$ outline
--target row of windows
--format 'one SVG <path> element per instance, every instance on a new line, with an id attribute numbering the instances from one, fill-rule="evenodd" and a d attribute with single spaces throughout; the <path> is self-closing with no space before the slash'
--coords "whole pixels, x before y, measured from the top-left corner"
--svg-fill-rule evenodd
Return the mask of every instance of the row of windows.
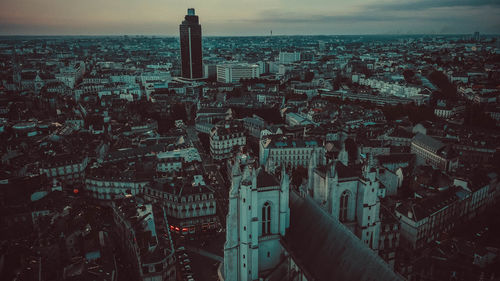
<path id="1" fill-rule="evenodd" d="M 170 205 L 166 205 L 167 209 L 170 210 L 170 209 L 174 211 L 176 210 L 178 211 L 182 211 L 186 212 L 203 209 L 208 209 L 206 208 L 212 209 L 216 207 L 213 205 L 205 206 L 207 205 L 199 206 L 201 205 L 191 206 L 182 206 Z"/>
<path id="2" fill-rule="evenodd" d="M 281 150 L 275 149 L 277 150 L 272 150 L 270 151 L 270 155 L 289 155 L 302 154 L 307 155 L 311 154 L 311 150 L 298 149 L 290 150 Z"/>
<path id="3" fill-rule="evenodd" d="M 198 195 L 190 196 L 186 196 L 180 197 L 180 202 L 184 203 L 185 202 L 205 201 L 206 200 L 213 199 L 213 194 L 196 194 Z M 179 201 L 179 197 L 173 196 L 167 193 L 166 193 L 152 189 L 145 189 L 145 194 L 153 195 L 161 198 L 163 193 L 163 198 L 168 200 L 177 202 Z"/>
<path id="4" fill-rule="evenodd" d="M 112 182 L 104 181 L 106 182 L 101 181 L 87 180 L 87 185 L 89 186 L 93 185 L 92 186 L 99 188 L 100 187 L 104 187 L 123 188 L 139 188 L 144 186 L 144 183 L 143 185 L 135 186 L 135 184 L 134 183 L 124 182 Z"/>
<path id="5" fill-rule="evenodd" d="M 287 160 L 308 160 L 308 156 L 293 155 L 291 156 L 275 156 L 271 155 L 272 158 L 275 159 L 282 160 L 280 159 Z"/>
<path id="6" fill-rule="evenodd" d="M 225 135 L 221 136 L 217 135 L 213 135 L 213 136 L 211 139 L 211 141 L 218 141 L 227 140 L 231 140 L 235 139 L 240 140 L 241 137 L 242 141 L 244 141 L 245 140 L 244 135 L 243 133 L 236 133 L 238 134 Z"/>

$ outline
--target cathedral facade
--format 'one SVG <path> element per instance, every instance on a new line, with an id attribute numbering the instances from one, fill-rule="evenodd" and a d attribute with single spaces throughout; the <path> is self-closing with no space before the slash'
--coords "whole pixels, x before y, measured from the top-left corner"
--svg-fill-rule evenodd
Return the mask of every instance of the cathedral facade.
<path id="1" fill-rule="evenodd" d="M 380 220 L 379 216 L 380 208 L 379 194 L 380 184 L 377 178 L 377 171 L 373 163 L 372 156 L 361 164 L 348 164 L 346 153 L 342 149 L 336 159 L 325 165 L 325 159 L 319 155 L 319 150 L 313 153 L 317 156 L 312 157 L 308 169 L 308 176 L 307 189 L 310 196 L 328 213 L 333 217 L 336 218 L 356 235 L 360 240 L 373 250 L 377 251 L 380 232 Z"/>
<path id="2" fill-rule="evenodd" d="M 224 247 L 224 259 L 222 279 L 239 281 L 258 280 L 260 276 L 270 272 L 279 265 L 282 260 L 285 251 L 280 242 L 285 233 L 290 221 L 289 198 L 289 176 L 282 170 L 281 182 L 258 166 L 256 162 L 247 154 L 240 152 L 235 158 L 231 160 L 230 167 L 232 182 L 229 194 L 229 208 L 227 217 L 226 240 Z"/>

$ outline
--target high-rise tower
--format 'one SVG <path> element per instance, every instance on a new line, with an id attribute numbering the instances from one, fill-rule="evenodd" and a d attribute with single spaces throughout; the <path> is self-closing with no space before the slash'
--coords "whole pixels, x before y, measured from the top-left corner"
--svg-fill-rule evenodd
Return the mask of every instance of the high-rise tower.
<path id="1" fill-rule="evenodd" d="M 188 13 L 185 17 L 185 20 L 179 25 L 180 33 L 181 64 L 182 77 L 191 79 L 203 77 L 202 58 L 201 26 L 199 23 L 199 19 L 195 12 L 194 8 L 189 8 Z"/>

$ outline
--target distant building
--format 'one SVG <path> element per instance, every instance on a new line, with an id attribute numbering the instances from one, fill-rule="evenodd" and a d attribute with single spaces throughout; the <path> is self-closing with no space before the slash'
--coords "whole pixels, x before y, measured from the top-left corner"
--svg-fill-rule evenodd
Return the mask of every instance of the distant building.
<path id="1" fill-rule="evenodd" d="M 175 235 L 184 236 L 207 233 L 214 233 L 219 225 L 216 213 L 216 200 L 214 196 L 214 190 L 205 184 L 202 176 L 197 174 L 186 176 L 178 177 L 166 180 L 162 182 L 158 181 L 152 185 L 145 188 L 144 198 L 151 202 L 158 203 L 164 206 L 169 222 L 170 232 Z"/>
<path id="2" fill-rule="evenodd" d="M 381 225 L 380 229 L 379 242 L 379 255 L 393 268 L 394 268 L 396 257 L 396 253 L 399 246 L 400 238 L 400 225 L 399 221 L 392 211 L 388 209 L 383 205 L 381 205 L 380 214 Z"/>
<path id="3" fill-rule="evenodd" d="M 160 173 L 169 173 L 175 171 L 179 171 L 183 169 L 184 164 L 195 162 L 201 162 L 201 158 L 199 154 L 197 149 L 192 147 L 187 148 L 181 148 L 165 152 L 161 152 L 156 155 L 157 159 L 156 171 Z"/>
<path id="4" fill-rule="evenodd" d="M 476 31 L 473 36 L 473 40 L 477 42 L 479 42 L 481 38 L 480 36 L 480 32 L 478 32 Z"/>
<path id="5" fill-rule="evenodd" d="M 443 144 L 442 142 L 431 137 L 420 133 L 416 134 L 411 143 L 411 152 L 417 154 L 417 164 L 427 164 L 439 169 L 446 171 L 451 171 L 455 170 L 458 166 L 458 156 L 452 148 L 452 146 Z"/>
<path id="6" fill-rule="evenodd" d="M 300 52 L 280 52 L 279 55 L 279 62 L 282 64 L 287 64 L 295 62 L 300 61 L 301 57 L 301 56 Z"/>
<path id="7" fill-rule="evenodd" d="M 145 188 L 150 182 L 150 178 L 140 178 L 135 175 L 126 172 L 119 174 L 108 173 L 102 168 L 98 169 L 91 169 L 85 180 L 85 189 L 91 198 L 99 200 L 103 203 L 110 202 L 115 199 L 123 197 L 127 194 L 134 195 L 142 194 Z"/>
<path id="8" fill-rule="evenodd" d="M 273 173 L 277 167 L 281 166 L 297 168 L 298 166 L 307 167 L 315 149 L 322 151 L 325 150 L 321 146 L 321 142 L 314 138 L 294 138 L 281 135 L 270 135 L 262 137 L 259 143 L 259 153 L 260 165 L 264 165 L 267 171 Z"/>
<path id="9" fill-rule="evenodd" d="M 144 204 L 137 202 L 137 198 L 125 198 L 117 202 L 113 202 L 113 217 L 117 230 L 116 232 L 125 251 L 129 256 L 129 260 L 133 262 L 129 265 L 138 273 L 141 281 L 160 281 L 167 280 L 171 281 L 176 280 L 176 275 L 174 251 L 173 245 L 168 228 L 168 222 L 166 221 L 165 212 L 163 207 L 151 204 Z"/>
<path id="10" fill-rule="evenodd" d="M 245 129 L 247 129 L 250 135 L 257 138 L 260 138 L 261 132 L 261 131 L 265 129 L 267 125 L 266 121 L 262 118 L 261 117 L 254 114 L 252 117 L 247 117 L 243 118 L 243 121 Z"/>
<path id="11" fill-rule="evenodd" d="M 181 65 L 182 77 L 192 79 L 203 77 L 202 58 L 202 35 L 198 17 L 195 13 L 194 8 L 190 8 L 184 20 L 180 26 L 180 38 L 181 60 Z"/>
<path id="12" fill-rule="evenodd" d="M 49 179 L 56 179 L 66 184 L 82 183 L 85 177 L 85 170 L 89 161 L 88 157 L 82 157 L 66 154 L 64 155 L 59 155 L 45 162 L 41 165 L 40 172 L 46 174 Z"/>
<path id="13" fill-rule="evenodd" d="M 204 67 L 204 78 L 213 79 L 215 79 L 217 76 L 217 69 L 215 64 L 205 64 Z"/>
<path id="14" fill-rule="evenodd" d="M 55 78 L 60 81 L 66 85 L 70 88 L 74 88 L 77 83 L 81 80 L 82 80 L 83 76 L 85 73 L 85 63 L 82 61 L 78 61 L 80 62 L 77 62 L 72 66 L 61 68 L 59 73 L 55 75 Z"/>
<path id="15" fill-rule="evenodd" d="M 480 175 L 475 182 L 468 179 L 464 179 L 456 177 L 447 189 L 425 195 L 425 192 L 420 192 L 425 196 L 401 204 L 396 208 L 395 213 L 401 224 L 401 232 L 402 246 L 411 249 L 418 249 L 422 248 L 433 241 L 439 239 L 443 234 L 483 213 L 488 206 L 494 204 L 496 195 L 500 186 L 497 177 L 496 173 L 491 173 L 486 176 Z M 428 186 L 425 190 L 429 190 Z"/>
<path id="16" fill-rule="evenodd" d="M 220 121 L 216 126 L 211 129 L 210 134 L 210 153 L 215 160 L 222 160 L 231 158 L 236 148 L 246 145 L 246 137 L 245 130 L 243 126 L 240 122 L 234 121 Z"/>
<path id="17" fill-rule="evenodd" d="M 259 69 L 259 65 L 255 64 L 237 63 L 230 63 L 228 64 L 217 65 L 217 81 L 225 83 L 238 83 L 242 79 L 247 79 L 256 78 L 260 76 Z"/>

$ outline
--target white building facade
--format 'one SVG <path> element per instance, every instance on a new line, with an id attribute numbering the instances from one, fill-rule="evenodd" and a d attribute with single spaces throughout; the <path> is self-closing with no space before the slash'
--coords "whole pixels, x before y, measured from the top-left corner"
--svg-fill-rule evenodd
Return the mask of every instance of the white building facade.
<path id="1" fill-rule="evenodd" d="M 280 52 L 279 55 L 279 62 L 282 64 L 286 64 L 293 63 L 301 60 L 301 56 L 300 52 Z"/>
<path id="2" fill-rule="evenodd" d="M 255 64 L 235 63 L 227 64 L 217 65 L 216 70 L 217 68 L 217 81 L 225 83 L 238 83 L 241 79 L 245 79 L 258 78 L 260 74 L 259 71 L 259 65 Z"/>

